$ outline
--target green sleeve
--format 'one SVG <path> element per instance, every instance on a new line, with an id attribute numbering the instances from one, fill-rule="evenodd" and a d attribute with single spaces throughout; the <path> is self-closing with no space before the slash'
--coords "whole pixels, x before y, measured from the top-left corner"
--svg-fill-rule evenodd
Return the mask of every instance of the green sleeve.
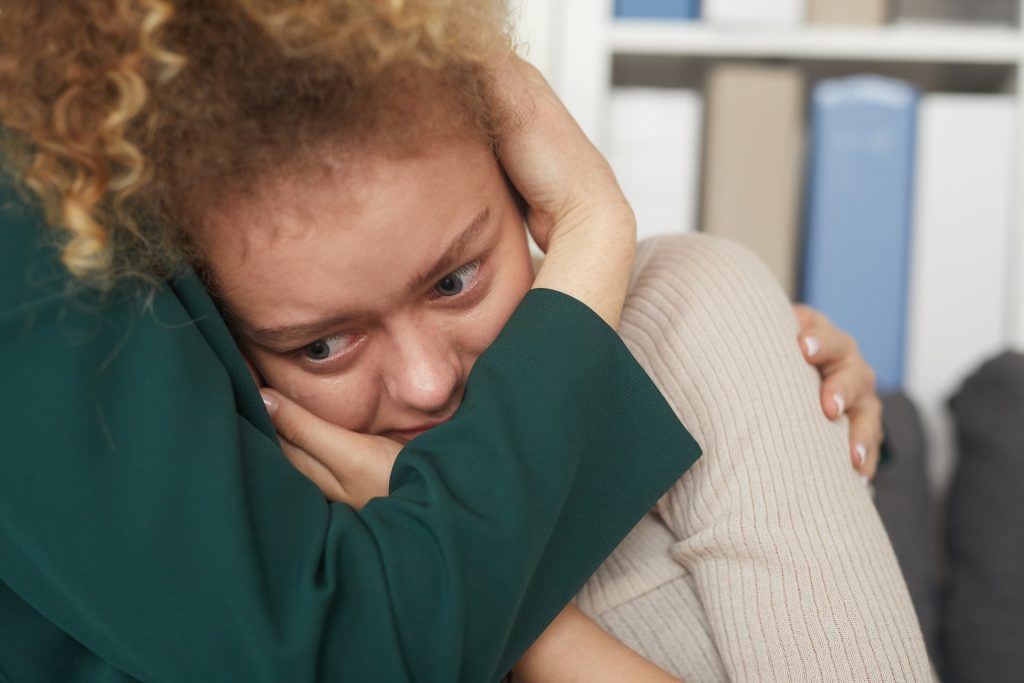
<path id="1" fill-rule="evenodd" d="M 397 458 L 389 497 L 374 499 L 360 512 L 329 502 L 284 459 L 255 388 L 212 302 L 192 277 L 152 293 L 124 288 L 103 297 L 69 290 L 48 249 L 31 244 L 42 232 L 34 213 L 8 205 L 0 215 L 0 375 L 7 404 L 0 417 L 5 444 L 0 452 L 0 678 L 35 672 L 29 680 L 262 681 L 483 681 L 499 679 L 639 518 L 700 455 L 700 449 L 612 330 L 580 302 L 551 290 L 532 290 L 474 368 L 455 418 L 411 442 Z"/>

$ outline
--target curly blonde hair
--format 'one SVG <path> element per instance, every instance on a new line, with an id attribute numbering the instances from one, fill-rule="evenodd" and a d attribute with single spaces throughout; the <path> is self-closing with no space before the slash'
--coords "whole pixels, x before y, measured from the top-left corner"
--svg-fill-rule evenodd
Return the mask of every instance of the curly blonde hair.
<path id="1" fill-rule="evenodd" d="M 8 0 L 0 13 L 0 118 L 6 159 L 16 174 L 39 198 L 60 240 L 62 263 L 79 280 L 104 288 L 125 274 L 167 277 L 189 257 L 186 225 L 192 210 L 213 192 L 239 187 L 267 171 L 288 169 L 312 160 L 325 139 L 364 139 L 369 135 L 401 142 L 401 99 L 428 81 L 433 92 L 440 88 L 454 111 L 493 139 L 501 124 L 487 94 L 486 64 L 510 46 L 505 0 Z"/>

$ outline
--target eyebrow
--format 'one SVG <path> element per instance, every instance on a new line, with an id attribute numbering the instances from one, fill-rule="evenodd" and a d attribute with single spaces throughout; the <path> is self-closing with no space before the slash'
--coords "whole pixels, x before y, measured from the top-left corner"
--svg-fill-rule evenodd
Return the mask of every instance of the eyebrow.
<path id="1" fill-rule="evenodd" d="M 339 315 L 306 323 L 267 328 L 253 329 L 248 335 L 250 339 L 261 346 L 271 350 L 285 349 L 305 341 L 318 338 L 333 328 L 340 326 L 359 317 L 365 317 L 365 312 L 357 312 L 353 314 Z M 405 285 L 407 292 L 412 293 L 428 284 L 432 284 L 454 270 L 485 227 L 490 216 L 490 207 L 485 207 L 459 235 L 455 237 L 438 260 L 423 273 L 411 278 Z"/>
<path id="2" fill-rule="evenodd" d="M 468 249 L 477 238 L 490 217 L 490 207 L 485 207 L 451 243 L 439 259 L 425 273 L 415 276 L 407 282 L 406 289 L 409 294 L 425 286 L 439 280 L 459 266 L 461 261 Z"/>

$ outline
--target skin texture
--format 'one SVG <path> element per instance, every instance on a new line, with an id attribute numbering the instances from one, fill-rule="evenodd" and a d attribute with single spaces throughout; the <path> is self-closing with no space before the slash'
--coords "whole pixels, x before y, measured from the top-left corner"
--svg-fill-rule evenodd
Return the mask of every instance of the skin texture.
<path id="1" fill-rule="evenodd" d="M 492 152 L 482 141 L 445 141 L 430 144 L 416 154 L 398 157 L 367 152 L 358 155 L 357 174 L 336 169 L 292 182 L 270 180 L 250 197 L 213 210 L 199 241 L 228 309 L 237 339 L 266 382 L 323 420 L 357 432 L 384 436 L 404 444 L 415 435 L 408 430 L 448 420 L 460 403 L 466 379 L 477 357 L 494 339 L 534 281 L 522 217 Z M 443 270 L 409 288 L 417 274 L 426 274 L 471 225 L 469 237 Z M 310 325 L 319 327 L 278 339 L 264 332 L 273 328 Z"/>

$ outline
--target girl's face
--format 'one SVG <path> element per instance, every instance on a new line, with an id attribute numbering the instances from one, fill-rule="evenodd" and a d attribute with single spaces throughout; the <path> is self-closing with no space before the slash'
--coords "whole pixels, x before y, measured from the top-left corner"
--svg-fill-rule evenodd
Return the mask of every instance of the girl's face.
<path id="1" fill-rule="evenodd" d="M 210 210 L 197 237 L 242 348 L 268 384 L 322 418 L 351 430 L 386 436 L 404 444 L 421 431 L 449 419 L 460 404 L 467 376 L 480 353 L 493 341 L 531 285 L 533 272 L 521 215 L 487 144 L 446 141 L 405 159 L 369 152 L 339 156 L 333 170 L 267 183 L 247 197 Z"/>

